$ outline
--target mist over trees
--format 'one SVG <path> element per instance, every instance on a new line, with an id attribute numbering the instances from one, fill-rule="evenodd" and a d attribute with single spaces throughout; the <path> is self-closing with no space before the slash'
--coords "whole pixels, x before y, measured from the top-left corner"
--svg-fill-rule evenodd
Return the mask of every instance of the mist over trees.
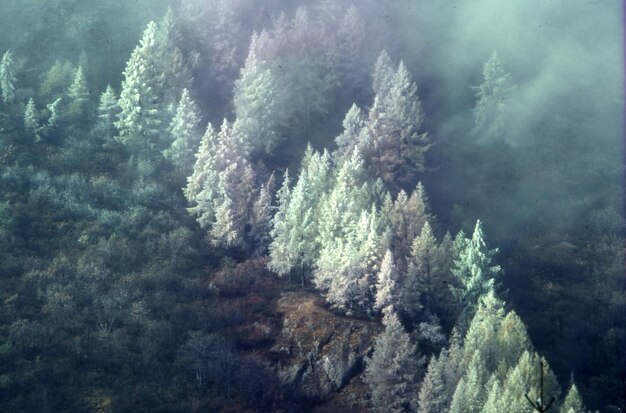
<path id="1" fill-rule="evenodd" d="M 316 294 L 316 307 L 343 320 L 380 325 L 380 333 L 351 373 L 366 389 L 364 406 L 372 411 L 421 412 L 530 412 L 540 390 L 538 365 L 545 365 L 544 390 L 561 413 L 625 410 L 626 294 L 624 290 L 623 114 L 624 110 L 620 6 L 612 3 L 499 1 L 295 1 L 196 0 L 139 2 L 52 0 L 9 1 L 4 4 L 0 22 L 0 399 L 2 411 L 221 411 L 228 408 L 274 411 L 309 410 L 327 401 L 297 396 L 284 382 L 276 355 L 265 346 L 275 340 L 283 320 L 274 307 L 285 290 Z M 244 335 L 249 324 L 266 336 L 255 341 Z M 265 327 L 250 311 L 273 320 Z"/>

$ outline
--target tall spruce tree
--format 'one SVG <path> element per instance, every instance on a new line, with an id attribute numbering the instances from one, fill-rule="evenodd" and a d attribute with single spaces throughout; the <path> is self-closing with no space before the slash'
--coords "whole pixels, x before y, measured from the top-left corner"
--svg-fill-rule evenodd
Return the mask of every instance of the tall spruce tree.
<path id="1" fill-rule="evenodd" d="M 504 70 L 502 62 L 495 50 L 484 65 L 483 72 L 483 84 L 472 88 L 476 94 L 477 101 L 473 112 L 474 116 L 474 127 L 471 133 L 479 142 L 490 142 L 496 140 L 506 140 L 509 132 L 508 127 L 506 110 L 512 96 L 515 87 L 511 79 L 511 75 Z"/>
<path id="2" fill-rule="evenodd" d="M 11 103 L 15 97 L 15 87 L 17 80 L 15 64 L 11 50 L 7 50 L 4 54 L 0 63 L 0 87 L 3 103 Z"/>
<path id="3" fill-rule="evenodd" d="M 373 355 L 366 360 L 364 380 L 372 388 L 371 401 L 375 411 L 380 412 L 405 412 L 411 409 L 412 400 L 417 392 L 421 368 L 421 363 L 415 347 L 392 307 L 385 307 L 384 312 L 383 324 L 386 328 L 376 339 Z"/>
<path id="4" fill-rule="evenodd" d="M 197 107 L 190 97 L 187 89 L 184 88 L 175 115 L 170 124 L 171 134 L 173 139 L 169 148 L 163 151 L 165 158 L 170 160 L 175 167 L 185 176 L 189 175 L 193 168 L 194 155 L 198 149 L 199 143 L 201 136 L 198 130 L 200 119 Z"/>

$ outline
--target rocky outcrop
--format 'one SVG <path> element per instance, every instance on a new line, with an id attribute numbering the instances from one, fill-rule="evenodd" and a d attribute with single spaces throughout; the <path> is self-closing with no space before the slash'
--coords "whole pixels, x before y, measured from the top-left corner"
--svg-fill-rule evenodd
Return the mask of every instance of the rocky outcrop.
<path id="1" fill-rule="evenodd" d="M 277 301 L 276 310 L 283 315 L 282 327 L 270 352 L 275 361 L 279 379 L 283 385 L 290 389 L 295 398 L 324 401 L 336 396 L 335 392 L 341 389 L 362 370 L 364 357 L 372 350 L 374 339 L 381 330 L 381 326 L 375 322 L 339 316 L 329 311 L 321 305 L 319 296 L 312 293 L 300 292 L 285 292 Z M 364 398 L 358 395 L 351 395 L 348 400 L 358 400 L 360 404 Z"/>

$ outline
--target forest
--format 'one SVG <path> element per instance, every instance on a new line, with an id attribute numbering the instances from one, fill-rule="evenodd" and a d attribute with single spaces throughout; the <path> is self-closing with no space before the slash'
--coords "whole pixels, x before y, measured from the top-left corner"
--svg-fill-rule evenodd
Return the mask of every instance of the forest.
<path id="1" fill-rule="evenodd" d="M 549 405 L 549 413 L 626 412 L 626 267 L 624 259 L 624 12 L 622 2 L 497 0 L 256 0 L 3 0 L 0 29 L 0 412 L 309 412 L 531 413 Z"/>

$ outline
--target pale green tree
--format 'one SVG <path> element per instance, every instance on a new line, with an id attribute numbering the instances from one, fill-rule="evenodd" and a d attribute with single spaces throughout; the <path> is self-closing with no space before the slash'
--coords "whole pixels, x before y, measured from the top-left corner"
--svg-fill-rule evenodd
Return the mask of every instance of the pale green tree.
<path id="1" fill-rule="evenodd" d="M 499 139 L 506 140 L 510 123 L 507 122 L 507 115 L 506 111 L 510 103 L 515 86 L 512 81 L 511 75 L 505 71 L 501 60 L 495 50 L 484 65 L 483 72 L 483 84 L 472 88 L 476 94 L 477 101 L 473 112 L 474 116 L 474 127 L 471 134 L 480 142 L 490 142 Z"/>
<path id="2" fill-rule="evenodd" d="M 86 113 L 87 107 L 89 103 L 89 91 L 82 67 L 80 65 L 76 71 L 72 82 L 67 91 L 67 96 L 69 100 L 68 107 L 68 115 L 73 118 L 79 118 Z"/>
<path id="3" fill-rule="evenodd" d="M 194 159 L 194 155 L 198 149 L 201 136 L 199 131 L 200 115 L 194 102 L 191 98 L 187 89 L 183 90 L 175 115 L 170 124 L 172 140 L 171 145 L 163 153 L 164 157 L 172 162 L 177 169 L 187 177 L 192 170 Z"/>
<path id="4" fill-rule="evenodd" d="M 461 251 L 452 271 L 461 286 L 453 287 L 452 291 L 464 307 L 463 316 L 468 321 L 473 314 L 480 297 L 494 289 L 495 285 L 495 278 L 500 274 L 501 270 L 500 266 L 492 264 L 493 258 L 498 249 L 489 250 L 486 245 L 483 232 L 481 220 L 477 220 L 475 228 L 471 239 L 466 243 L 465 248 Z"/>
<path id="5" fill-rule="evenodd" d="M 419 378 L 421 371 L 421 363 L 415 346 L 411 341 L 409 336 L 400 322 L 392 307 L 387 307 L 384 311 L 383 323 L 385 327 L 384 331 L 377 337 L 374 347 L 374 354 L 366 360 L 364 380 L 372 389 L 371 400 L 375 412 L 407 412 L 411 407 L 412 398 L 417 391 Z"/>
<path id="6" fill-rule="evenodd" d="M 15 87 L 17 80 L 16 71 L 16 67 L 11 50 L 7 50 L 4 54 L 0 63 L 0 87 L 3 103 L 11 103 L 15 97 Z"/>

